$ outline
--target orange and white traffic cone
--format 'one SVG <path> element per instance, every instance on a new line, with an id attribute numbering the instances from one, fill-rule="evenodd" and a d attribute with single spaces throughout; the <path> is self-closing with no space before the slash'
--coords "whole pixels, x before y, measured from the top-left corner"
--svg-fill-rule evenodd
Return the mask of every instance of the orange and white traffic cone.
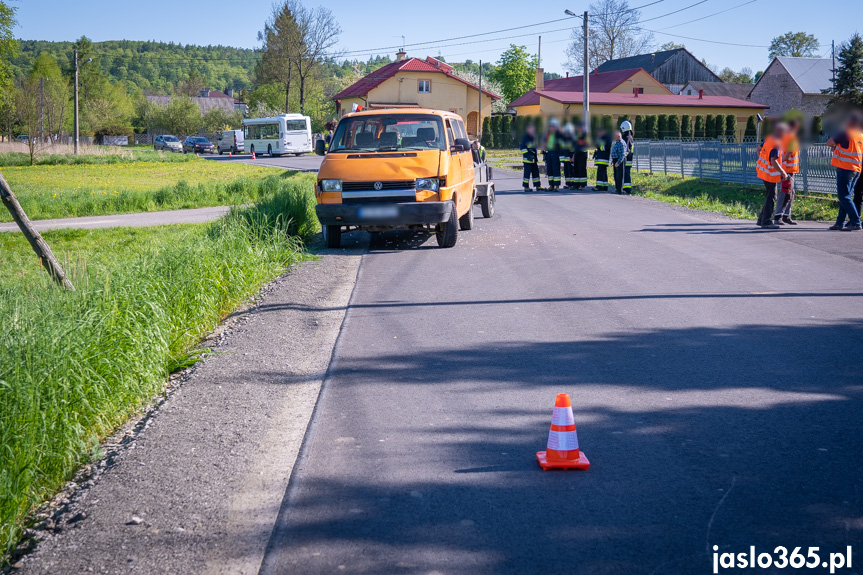
<path id="1" fill-rule="evenodd" d="M 541 451 L 536 454 L 539 463 L 543 470 L 547 470 L 551 468 L 574 469 L 588 469 L 590 465 L 588 458 L 579 448 L 576 429 L 570 399 L 567 394 L 558 394 L 556 397 L 551 426 L 548 438 L 546 451 Z"/>
<path id="2" fill-rule="evenodd" d="M 232 157 L 232 153 L 233 152 L 229 151 L 229 157 Z"/>
<path id="3" fill-rule="evenodd" d="M 252 150 L 252 160 L 256 160 L 256 155 L 254 150 Z"/>

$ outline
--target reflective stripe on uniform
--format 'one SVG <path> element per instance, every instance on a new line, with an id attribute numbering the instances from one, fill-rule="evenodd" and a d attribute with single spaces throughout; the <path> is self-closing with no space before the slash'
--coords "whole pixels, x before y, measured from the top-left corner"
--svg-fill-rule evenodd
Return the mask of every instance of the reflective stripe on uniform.
<path id="1" fill-rule="evenodd" d="M 563 432 L 555 431 L 549 431 L 547 446 L 547 449 L 559 451 L 566 451 L 577 450 L 579 447 L 576 431 L 567 431 Z"/>
<path id="2" fill-rule="evenodd" d="M 595 166 L 599 166 L 602 165 L 606 166 L 609 165 L 609 162 L 610 161 L 606 160 L 599 159 L 594 161 Z"/>

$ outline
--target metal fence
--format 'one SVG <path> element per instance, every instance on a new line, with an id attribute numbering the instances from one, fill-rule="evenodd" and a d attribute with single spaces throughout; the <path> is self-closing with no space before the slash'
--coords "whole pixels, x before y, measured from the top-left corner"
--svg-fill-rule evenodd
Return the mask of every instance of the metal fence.
<path id="1" fill-rule="evenodd" d="M 759 144 L 753 142 L 735 143 L 722 143 L 718 141 L 687 142 L 683 141 L 642 141 L 636 141 L 633 162 L 633 169 L 655 173 L 676 174 L 703 179 L 716 180 L 723 183 L 733 183 L 748 186 L 761 186 L 762 182 L 757 178 L 755 166 L 758 156 Z M 832 151 L 824 144 L 803 145 L 800 152 L 800 171 L 795 178 L 795 190 L 805 193 L 836 194 L 835 168 L 830 166 Z"/>

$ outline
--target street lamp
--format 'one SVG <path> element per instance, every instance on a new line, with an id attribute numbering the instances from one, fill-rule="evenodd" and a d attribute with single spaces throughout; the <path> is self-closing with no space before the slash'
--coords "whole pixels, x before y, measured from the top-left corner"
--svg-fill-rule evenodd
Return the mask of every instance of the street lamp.
<path id="1" fill-rule="evenodd" d="M 589 89 L 589 63 L 588 40 L 589 36 L 588 31 L 589 18 L 588 11 L 585 11 L 581 17 L 583 18 L 583 85 L 583 116 L 584 128 L 586 136 L 590 136 Z M 567 8 L 565 14 L 573 17 L 580 16 Z"/>
<path id="2" fill-rule="evenodd" d="M 74 50 L 73 58 L 74 62 L 74 153 L 76 156 L 79 152 L 79 74 L 78 51 Z M 85 64 L 92 62 L 92 58 L 89 58 L 82 63 Z"/>

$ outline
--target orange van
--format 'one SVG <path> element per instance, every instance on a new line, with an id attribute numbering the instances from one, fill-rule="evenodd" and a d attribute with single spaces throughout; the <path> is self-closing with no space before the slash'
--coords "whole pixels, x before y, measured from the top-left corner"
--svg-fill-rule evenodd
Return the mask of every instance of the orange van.
<path id="1" fill-rule="evenodd" d="M 347 114 L 339 121 L 318 173 L 316 189 L 316 213 L 323 227 L 327 247 L 339 248 L 343 229 L 350 228 L 378 231 L 394 229 L 434 229 L 439 247 L 451 247 L 456 244 L 459 230 L 470 230 L 473 226 L 472 206 L 475 200 L 474 160 L 462 118 L 455 113 L 425 109 L 386 109 Z M 323 142 L 319 140 L 316 151 L 323 154 Z"/>

